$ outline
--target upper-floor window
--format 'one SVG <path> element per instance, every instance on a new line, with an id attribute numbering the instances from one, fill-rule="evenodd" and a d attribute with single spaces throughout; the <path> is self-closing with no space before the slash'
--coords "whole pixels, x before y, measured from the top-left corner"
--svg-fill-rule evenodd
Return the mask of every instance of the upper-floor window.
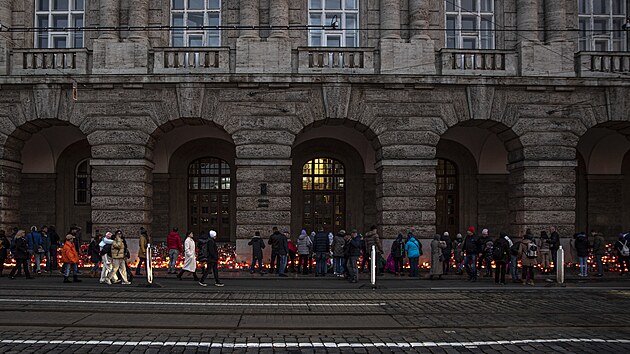
<path id="1" fill-rule="evenodd" d="M 83 31 L 79 30 L 69 30 L 66 28 L 79 28 L 83 27 L 84 21 L 84 6 L 85 0 L 36 0 L 35 23 L 38 30 L 35 34 L 35 42 L 37 48 L 80 48 L 84 46 L 84 40 Z"/>
<path id="2" fill-rule="evenodd" d="M 582 51 L 624 51 L 626 48 L 626 34 L 622 27 L 626 20 L 626 0 L 578 0 L 579 24 L 579 49 Z"/>
<path id="3" fill-rule="evenodd" d="M 494 27 L 494 0 L 445 0 L 446 18 L 446 47 L 451 48 L 474 49 L 494 49 L 495 44 Z"/>
<path id="4" fill-rule="evenodd" d="M 171 25 L 178 28 L 173 29 L 171 33 L 171 42 L 173 47 L 215 47 L 221 45 L 220 29 L 203 29 L 204 26 L 209 27 L 220 26 L 221 10 L 221 0 L 171 0 Z"/>
<path id="5" fill-rule="evenodd" d="M 359 24 L 359 0 L 309 0 L 309 26 L 324 26 L 327 28 L 312 28 L 309 32 L 309 46 L 318 47 L 357 47 L 359 44 L 358 32 Z M 332 28 L 331 23 L 336 23 L 336 28 Z"/>

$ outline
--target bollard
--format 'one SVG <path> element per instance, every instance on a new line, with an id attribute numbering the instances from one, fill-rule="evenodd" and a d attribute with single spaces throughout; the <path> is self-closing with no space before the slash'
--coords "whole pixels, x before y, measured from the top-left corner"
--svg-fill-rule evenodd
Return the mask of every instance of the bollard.
<path id="1" fill-rule="evenodd" d="M 146 258 L 146 266 L 147 272 L 146 270 L 148 284 L 151 285 L 153 282 L 152 258 L 152 254 L 151 245 L 147 243 Z"/>
<path id="2" fill-rule="evenodd" d="M 563 246 L 560 246 L 557 252 L 557 264 L 554 265 L 556 269 L 557 283 L 559 284 L 563 284 L 564 282 L 564 270 L 565 272 L 564 265 L 564 251 L 562 247 Z"/>
<path id="3" fill-rule="evenodd" d="M 371 268 L 371 282 L 372 288 L 376 288 L 376 262 L 377 264 L 376 255 L 376 250 L 375 245 L 372 245 L 371 252 L 371 260 L 370 264 Z"/>

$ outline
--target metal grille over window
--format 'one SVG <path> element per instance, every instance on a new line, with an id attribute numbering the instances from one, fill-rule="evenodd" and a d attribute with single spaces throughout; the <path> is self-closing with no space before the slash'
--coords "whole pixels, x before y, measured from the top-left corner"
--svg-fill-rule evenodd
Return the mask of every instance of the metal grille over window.
<path id="1" fill-rule="evenodd" d="M 221 31 L 218 29 L 203 29 L 202 27 L 207 27 L 220 26 L 221 22 L 221 0 L 171 0 L 171 25 L 178 28 L 172 30 L 171 35 L 171 42 L 173 47 L 217 47 L 221 45 Z"/>
<path id="2" fill-rule="evenodd" d="M 307 230 L 313 230 L 320 226 L 327 231 L 337 232 L 345 227 L 345 170 L 343 164 L 336 160 L 328 158 L 317 158 L 306 163 L 303 167 L 303 172 L 302 177 L 304 198 L 303 221 L 303 227 Z"/>
<path id="3" fill-rule="evenodd" d="M 450 161 L 442 159 L 438 159 L 438 164 L 436 170 L 437 189 L 436 198 L 436 228 L 440 233 L 446 231 L 454 235 L 458 230 L 458 217 L 459 213 L 458 194 L 458 175 L 456 166 Z"/>
<path id="4" fill-rule="evenodd" d="M 316 47 L 359 47 L 359 36 L 358 32 L 359 24 L 359 7 L 358 0 L 309 0 L 309 26 L 329 26 L 325 29 L 319 28 L 313 28 L 309 30 L 309 46 Z M 329 27 L 335 22 L 335 28 Z"/>
<path id="5" fill-rule="evenodd" d="M 579 51 L 625 51 L 627 47 L 627 33 L 623 31 L 622 27 L 626 21 L 627 13 L 627 7 L 626 0 L 578 0 L 579 24 Z"/>
<path id="6" fill-rule="evenodd" d="M 446 16 L 446 43 L 448 48 L 467 49 L 494 49 L 495 45 L 494 26 L 494 0 L 445 0 Z"/>
<path id="7" fill-rule="evenodd" d="M 40 29 L 35 34 L 35 43 L 37 48 L 80 48 L 84 47 L 84 35 L 82 30 L 68 30 L 68 28 L 80 28 L 84 26 L 84 12 L 85 0 L 36 0 L 35 23 L 36 27 Z"/>
<path id="8" fill-rule="evenodd" d="M 91 170 L 88 158 L 78 163 L 75 169 L 75 205 L 89 205 L 91 197 L 90 196 L 91 174 Z"/>
<path id="9" fill-rule="evenodd" d="M 201 232 L 207 232 L 211 229 L 217 231 L 220 240 L 229 240 L 230 236 L 232 199 L 231 198 L 231 170 L 229 165 L 226 161 L 216 158 L 204 158 L 193 161 L 189 166 L 188 177 L 188 197 L 189 211 L 188 215 L 189 219 L 189 230 L 198 234 Z"/>

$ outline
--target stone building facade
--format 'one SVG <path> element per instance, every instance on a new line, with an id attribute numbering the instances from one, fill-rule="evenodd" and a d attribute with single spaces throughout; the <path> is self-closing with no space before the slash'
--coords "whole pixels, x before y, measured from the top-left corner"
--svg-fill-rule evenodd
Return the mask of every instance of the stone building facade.
<path id="1" fill-rule="evenodd" d="M 536 233 L 554 224 L 566 238 L 578 230 L 599 229 L 609 236 L 630 228 L 630 62 L 626 32 L 620 31 L 628 6 L 625 0 L 602 0 L 606 6 L 587 0 L 240 0 L 72 0 L 68 1 L 0 0 L 0 201 L 0 227 L 54 224 L 64 230 L 74 222 L 88 231 L 121 228 L 133 237 L 141 226 L 150 229 L 156 239 L 163 239 L 171 227 L 201 231 L 217 228 L 223 241 L 236 242 L 241 251 L 255 230 L 267 234 L 276 225 L 297 235 L 301 228 L 366 229 L 375 224 L 386 239 L 413 225 L 424 239 L 439 231 L 461 232 L 470 226 L 521 235 L 528 227 Z"/>

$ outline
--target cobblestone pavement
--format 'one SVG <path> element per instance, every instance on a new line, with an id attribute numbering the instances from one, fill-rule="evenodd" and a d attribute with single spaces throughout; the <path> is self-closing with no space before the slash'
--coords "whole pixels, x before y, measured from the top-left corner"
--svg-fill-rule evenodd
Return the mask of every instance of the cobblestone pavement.
<path id="1" fill-rule="evenodd" d="M 106 286 L 89 279 L 80 284 L 60 284 L 58 278 L 10 281 L 0 277 L 0 353 L 186 353 L 209 352 L 260 353 L 283 352 L 306 353 L 384 352 L 455 353 L 511 353 L 516 352 L 547 353 L 630 353 L 630 317 L 627 310 L 630 303 L 630 287 L 625 283 L 611 283 L 608 287 L 576 286 L 566 288 L 508 286 L 503 288 L 476 285 L 468 289 L 458 282 L 440 282 L 440 288 L 399 288 L 375 289 L 364 287 L 334 289 L 336 283 L 329 283 L 330 289 L 311 289 L 309 280 L 286 288 L 267 280 L 240 280 L 248 285 L 236 286 L 236 280 L 228 281 L 225 288 L 202 288 L 191 281 L 164 280 L 161 288 Z"/>

